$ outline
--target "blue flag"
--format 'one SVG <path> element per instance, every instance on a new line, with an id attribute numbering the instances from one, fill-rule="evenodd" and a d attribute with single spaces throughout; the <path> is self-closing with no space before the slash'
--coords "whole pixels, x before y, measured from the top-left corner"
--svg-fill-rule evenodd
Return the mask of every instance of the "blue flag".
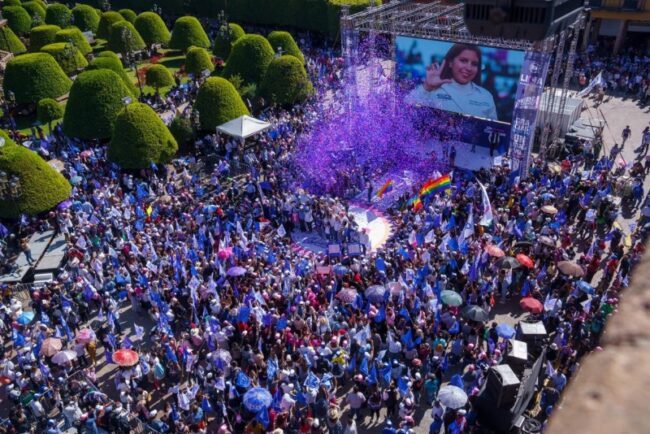
<path id="1" fill-rule="evenodd" d="M 256 420 L 263 426 L 265 430 L 269 428 L 270 422 L 268 411 L 267 409 L 263 409 L 258 412 L 256 416 Z"/>
<path id="2" fill-rule="evenodd" d="M 408 393 L 408 383 L 404 377 L 400 377 L 397 381 L 398 388 L 402 396 L 406 396 Z"/>
<path id="3" fill-rule="evenodd" d="M 249 377 L 242 371 L 240 370 L 237 375 L 236 379 L 235 384 L 237 387 L 246 388 L 246 389 L 250 387 L 251 385 L 251 381 Z"/>
<path id="4" fill-rule="evenodd" d="M 362 360 L 359 368 L 359 372 L 365 376 L 368 376 L 369 372 L 368 367 L 368 362 L 367 357 L 364 356 Z"/>
<path id="5" fill-rule="evenodd" d="M 107 363 L 111 364 L 113 363 L 112 358 L 112 352 L 108 351 L 105 351 L 105 355 L 106 361 Z"/>
<path id="6" fill-rule="evenodd" d="M 386 385 L 390 384 L 391 378 L 391 369 L 390 365 L 386 365 L 380 369 L 380 371 L 384 385 Z"/>
<path id="7" fill-rule="evenodd" d="M 462 380 L 462 378 L 460 374 L 457 374 L 453 375 L 450 381 L 450 384 L 458 387 L 464 390 L 464 384 Z"/>
<path id="8" fill-rule="evenodd" d="M 317 390 L 320 384 L 319 378 L 312 372 L 310 370 L 304 383 L 305 387 L 310 389 Z"/>
<path id="9" fill-rule="evenodd" d="M 274 359 L 270 359 L 267 364 L 267 376 L 269 381 L 271 381 L 274 379 L 278 369 L 277 361 Z"/>
<path id="10" fill-rule="evenodd" d="M 369 384 L 376 384 L 377 382 L 377 372 L 375 363 L 372 363 L 372 365 L 369 372 L 367 380 Z"/>

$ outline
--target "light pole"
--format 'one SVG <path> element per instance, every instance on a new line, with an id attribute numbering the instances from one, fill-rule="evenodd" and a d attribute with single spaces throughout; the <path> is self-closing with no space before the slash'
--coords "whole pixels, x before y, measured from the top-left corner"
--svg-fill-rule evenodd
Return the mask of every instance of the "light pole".
<path id="1" fill-rule="evenodd" d="M 11 175 L 3 171 L 0 171 L 0 198 L 4 201 L 11 201 L 17 212 L 16 214 L 20 216 L 20 209 L 17 201 L 20 197 L 22 193 L 22 187 L 20 179 L 17 175 Z M 0 138 L 0 147 L 4 146 L 5 142 L 4 138 Z"/>
<path id="2" fill-rule="evenodd" d="M 10 125 L 13 133 L 15 134 L 16 130 L 16 126 L 15 121 L 13 117 L 13 112 L 15 101 L 15 95 L 13 91 L 10 90 L 6 92 L 6 96 L 5 98 L 9 115 Z"/>

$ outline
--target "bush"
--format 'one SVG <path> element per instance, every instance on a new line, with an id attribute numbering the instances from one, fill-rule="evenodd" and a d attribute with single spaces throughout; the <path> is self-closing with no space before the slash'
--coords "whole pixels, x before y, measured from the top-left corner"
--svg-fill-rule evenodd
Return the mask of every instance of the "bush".
<path id="1" fill-rule="evenodd" d="M 313 91 L 313 87 L 308 77 L 304 66 L 300 60 L 293 56 L 289 55 L 284 55 L 279 58 L 273 59 L 269 66 L 261 86 L 262 95 L 272 101 L 279 104 L 295 104 L 304 101 Z"/>
<path id="2" fill-rule="evenodd" d="M 130 77 L 124 69 L 120 58 L 114 53 L 110 51 L 104 51 L 97 55 L 89 64 L 88 70 L 97 69 L 108 69 L 117 73 L 120 77 L 133 96 L 137 96 L 139 93 L 137 88 Z"/>
<path id="3" fill-rule="evenodd" d="M 224 60 L 226 60 L 230 54 L 233 44 L 240 38 L 246 34 L 242 27 L 237 24 L 233 23 L 229 23 L 229 27 L 230 31 L 226 36 L 221 36 L 219 33 L 215 38 L 213 52 L 216 56 Z"/>
<path id="4" fill-rule="evenodd" d="M 282 54 L 291 55 L 299 59 L 302 64 L 306 63 L 305 62 L 304 55 L 300 50 L 294 39 L 290 33 L 285 31 L 272 31 L 268 36 L 269 42 L 276 53 L 278 53 L 278 48 L 282 48 Z"/>
<path id="5" fill-rule="evenodd" d="M 70 90 L 71 82 L 51 55 L 44 53 L 31 53 L 18 56 L 10 61 L 5 69 L 4 87 L 5 95 L 9 91 L 14 92 L 16 103 L 36 103 L 44 98 L 57 98 L 65 94 Z"/>
<path id="6" fill-rule="evenodd" d="M 156 44 L 163 44 L 165 45 L 169 42 L 171 35 L 164 22 L 160 16 L 153 12 L 142 12 L 136 19 L 134 25 L 147 45 L 150 46 Z"/>
<path id="7" fill-rule="evenodd" d="M 7 6 L 2 9 L 2 16 L 6 19 L 8 25 L 14 33 L 22 35 L 27 34 L 30 30 L 32 22 L 32 19 L 28 12 L 21 6 Z"/>
<path id="8" fill-rule="evenodd" d="M 65 178 L 34 152 L 5 138 L 5 146 L 0 148 L 0 170 L 11 176 L 18 176 L 20 180 L 21 196 L 14 200 L 0 200 L 0 218 L 17 218 L 22 214 L 35 215 L 48 210 L 70 197 L 71 187 Z"/>
<path id="9" fill-rule="evenodd" d="M 185 16 L 177 19 L 174 26 L 169 44 L 170 48 L 178 50 L 186 51 L 189 47 L 194 46 L 205 48 L 210 48 L 210 43 L 209 38 L 203 29 L 199 21 L 194 17 L 189 16 Z"/>
<path id="10" fill-rule="evenodd" d="M 263 36 L 259 35 L 248 34 L 242 37 L 234 44 L 231 52 L 223 72 L 224 77 L 239 75 L 246 84 L 255 83 L 260 83 L 271 61 L 274 57 L 273 49 L 270 44 Z"/>
<path id="11" fill-rule="evenodd" d="M 100 19 L 99 15 L 94 8 L 88 5 L 82 4 L 77 4 L 72 10 L 74 25 L 78 27 L 82 32 L 91 31 L 94 33 L 97 32 L 98 27 Z"/>
<path id="12" fill-rule="evenodd" d="M 33 1 L 29 1 L 22 4 L 22 6 L 29 14 L 32 18 L 32 23 L 43 23 L 45 19 L 46 13 L 46 9 L 41 6 L 39 2 Z"/>
<path id="13" fill-rule="evenodd" d="M 52 55 L 65 73 L 69 75 L 85 68 L 89 65 L 86 59 L 76 47 L 74 44 L 66 42 L 59 42 L 46 45 L 41 48 L 42 52 Z"/>
<path id="14" fill-rule="evenodd" d="M 22 42 L 8 26 L 3 26 L 0 30 L 0 50 L 10 52 L 16 55 L 26 52 L 26 47 Z"/>
<path id="15" fill-rule="evenodd" d="M 108 69 L 98 69 L 86 71 L 78 75 L 72 86 L 65 111 L 63 125 L 64 132 L 69 136 L 84 139 L 106 139 L 111 137 L 114 122 L 117 115 L 123 107 L 123 98 L 132 95 L 116 73 Z"/>
<path id="16" fill-rule="evenodd" d="M 185 71 L 196 76 L 200 76 L 205 69 L 211 72 L 215 69 L 210 55 L 206 49 L 199 47 L 190 47 L 187 52 L 185 62 Z"/>
<path id="17" fill-rule="evenodd" d="M 114 24 L 121 21 L 124 21 L 124 18 L 117 12 L 112 11 L 108 11 L 101 14 L 96 34 L 96 37 L 107 40 L 109 39 L 112 26 Z"/>
<path id="18" fill-rule="evenodd" d="M 56 25 L 62 28 L 69 26 L 71 24 L 72 14 L 71 10 L 63 4 L 57 3 L 53 3 L 47 7 L 45 21 L 48 24 Z"/>
<path id="19" fill-rule="evenodd" d="M 30 52 L 35 52 L 40 51 L 41 47 L 56 42 L 56 35 L 61 29 L 60 27 L 53 25 L 41 25 L 31 29 L 30 37 L 30 41 L 29 48 Z"/>
<path id="20" fill-rule="evenodd" d="M 164 65 L 158 64 L 154 64 L 149 67 L 146 71 L 146 84 L 156 89 L 156 93 L 161 88 L 171 86 L 175 83 L 172 75 L 170 71 Z"/>
<path id="21" fill-rule="evenodd" d="M 92 52 L 92 48 L 85 37 L 82 33 L 80 29 L 76 27 L 71 27 L 66 29 L 61 30 L 56 33 L 55 40 L 58 42 L 68 42 L 73 44 L 80 52 L 84 56 Z"/>
<path id="22" fill-rule="evenodd" d="M 170 132 L 174 137 L 179 145 L 181 146 L 193 140 L 194 134 L 193 128 L 190 119 L 184 116 L 176 116 L 170 124 L 169 129 Z"/>
<path id="23" fill-rule="evenodd" d="M 146 47 L 142 38 L 133 25 L 127 21 L 121 21 L 112 25 L 109 39 L 108 40 L 107 48 L 112 51 L 122 53 L 136 52 L 142 50 Z"/>
<path id="24" fill-rule="evenodd" d="M 232 84 L 224 78 L 218 77 L 209 77 L 199 89 L 194 107 L 199 111 L 201 129 L 214 131 L 217 126 L 243 115 L 250 114 L 241 98 Z"/>
<path id="25" fill-rule="evenodd" d="M 137 15 L 133 10 L 129 9 L 122 9 L 117 12 L 124 18 L 124 19 L 134 25 Z"/>
<path id="26" fill-rule="evenodd" d="M 4 0 L 3 5 L 6 6 L 22 6 L 22 4 L 20 0 Z"/>
<path id="27" fill-rule="evenodd" d="M 63 117 L 64 111 L 63 106 L 55 100 L 48 98 L 44 98 L 38 102 L 37 107 L 37 117 L 38 121 L 49 126 L 51 132 L 51 122 L 52 122 Z"/>
<path id="28" fill-rule="evenodd" d="M 154 110 L 146 104 L 134 103 L 125 107 L 117 117 L 114 127 L 113 136 L 108 148 L 107 158 L 124 168 L 139 169 L 151 167 L 151 163 L 162 164 L 168 163 L 178 150 L 177 142 Z"/>

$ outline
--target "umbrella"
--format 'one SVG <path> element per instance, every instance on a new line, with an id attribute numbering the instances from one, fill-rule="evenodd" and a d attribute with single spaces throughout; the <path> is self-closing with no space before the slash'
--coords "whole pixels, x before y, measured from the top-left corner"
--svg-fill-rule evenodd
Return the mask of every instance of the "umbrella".
<path id="1" fill-rule="evenodd" d="M 504 323 L 500 323 L 502 324 L 497 325 L 496 330 L 498 336 L 505 339 L 512 339 L 515 335 L 515 330 L 511 325 Z"/>
<path id="2" fill-rule="evenodd" d="M 556 241 L 553 239 L 547 236 L 540 236 L 538 239 L 538 241 L 542 244 L 552 247 L 556 247 Z"/>
<path id="3" fill-rule="evenodd" d="M 44 355 L 50 357 L 56 354 L 62 349 L 62 341 L 57 338 L 48 338 L 43 341 L 41 346 L 39 354 Z"/>
<path id="4" fill-rule="evenodd" d="M 457 409 L 463 407 L 467 402 L 468 398 L 466 393 L 459 387 L 451 385 L 448 385 L 441 388 L 438 394 L 438 400 L 445 406 L 453 409 Z"/>
<path id="5" fill-rule="evenodd" d="M 489 244 L 485 249 L 490 256 L 497 257 L 501 257 L 505 256 L 505 254 L 502 249 L 497 246 L 493 244 Z"/>
<path id="6" fill-rule="evenodd" d="M 138 363 L 139 359 L 139 355 L 135 351 L 128 349 L 121 349 L 114 352 L 112 356 L 113 363 L 114 363 L 120 366 L 126 367 L 133 366 Z"/>
<path id="7" fill-rule="evenodd" d="M 499 258 L 495 263 L 498 268 L 505 269 L 512 269 L 519 268 L 521 264 L 520 264 L 518 260 L 512 257 L 508 256 L 506 256 Z"/>
<path id="8" fill-rule="evenodd" d="M 356 298 L 357 294 L 356 290 L 352 288 L 344 288 L 336 294 L 336 297 L 344 303 L 346 304 L 350 304 L 354 302 Z"/>
<path id="9" fill-rule="evenodd" d="M 531 258 L 524 254 L 520 253 L 516 255 L 516 260 L 522 265 L 527 268 L 532 269 L 534 266 L 534 262 Z"/>
<path id="10" fill-rule="evenodd" d="M 542 303 L 538 300 L 532 297 L 526 297 L 521 299 L 520 303 L 520 307 L 524 310 L 533 313 L 537 314 L 543 312 L 543 307 Z"/>
<path id="11" fill-rule="evenodd" d="M 32 311 L 25 311 L 17 318 L 17 322 L 22 325 L 26 325 L 30 323 L 31 323 L 35 316 L 34 312 Z"/>
<path id="12" fill-rule="evenodd" d="M 228 350 L 222 349 L 217 349 L 214 354 L 214 358 L 216 362 L 216 360 L 221 360 L 223 361 L 225 365 L 229 365 L 231 363 L 232 359 L 232 357 Z"/>
<path id="13" fill-rule="evenodd" d="M 245 407 L 250 411 L 254 413 L 257 413 L 262 410 L 267 408 L 271 405 L 272 401 L 272 396 L 268 390 L 260 387 L 256 387 L 249 390 L 245 393 L 242 401 Z"/>
<path id="14" fill-rule="evenodd" d="M 243 275 L 246 274 L 246 270 L 244 267 L 238 266 L 234 266 L 227 270 L 227 276 L 234 277 L 238 277 Z"/>
<path id="15" fill-rule="evenodd" d="M 70 183 L 73 185 L 76 185 L 80 183 L 81 182 L 83 178 L 80 176 L 74 176 L 70 179 Z"/>
<path id="16" fill-rule="evenodd" d="M 339 264 L 335 266 L 334 267 L 334 272 L 338 277 L 343 276 L 349 271 L 348 268 L 343 265 Z"/>
<path id="17" fill-rule="evenodd" d="M 57 353 L 52 357 L 52 362 L 57 364 L 60 365 L 64 365 L 76 359 L 78 357 L 77 356 L 76 352 L 68 350 L 64 350 Z"/>
<path id="18" fill-rule="evenodd" d="M 228 247 L 224 249 L 223 249 L 218 252 L 218 258 L 222 260 L 231 257 L 233 253 L 232 248 L 233 247 Z"/>
<path id="19" fill-rule="evenodd" d="M 364 294 L 369 301 L 373 303 L 381 303 L 384 299 L 385 294 L 387 289 L 382 285 L 374 285 L 369 287 L 365 290 Z"/>
<path id="20" fill-rule="evenodd" d="M 596 291 L 595 290 L 589 283 L 585 282 L 587 281 L 579 280 L 576 285 L 579 290 L 587 294 L 592 294 Z"/>
<path id="21" fill-rule="evenodd" d="M 567 261 L 560 261 L 557 265 L 558 269 L 563 273 L 570 276 L 577 277 L 582 277 L 585 273 L 583 268 L 579 265 L 575 263 Z"/>
<path id="22" fill-rule="evenodd" d="M 61 211 L 66 209 L 72 206 L 72 201 L 70 201 L 69 199 L 61 202 L 57 205 L 57 209 Z"/>
<path id="23" fill-rule="evenodd" d="M 544 302 L 544 309 L 547 311 L 552 311 L 557 308 L 559 308 L 558 309 L 562 307 L 562 302 L 560 299 L 556 298 L 550 298 Z"/>
<path id="24" fill-rule="evenodd" d="M 79 330 L 76 337 L 77 342 L 85 344 L 96 340 L 96 336 L 93 330 L 86 328 Z"/>
<path id="25" fill-rule="evenodd" d="M 445 290 L 441 292 L 441 298 L 443 303 L 450 306 L 459 306 L 463 303 L 462 298 L 457 292 L 449 290 Z"/>
<path id="26" fill-rule="evenodd" d="M 487 321 L 490 315 L 482 308 L 476 305 L 470 305 L 465 308 L 462 313 L 467 318 L 473 321 L 482 322 Z"/>
<path id="27" fill-rule="evenodd" d="M 541 211 L 544 213 L 551 215 L 554 215 L 558 213 L 558 209 L 551 205 L 546 205 L 542 207 L 541 206 Z"/>

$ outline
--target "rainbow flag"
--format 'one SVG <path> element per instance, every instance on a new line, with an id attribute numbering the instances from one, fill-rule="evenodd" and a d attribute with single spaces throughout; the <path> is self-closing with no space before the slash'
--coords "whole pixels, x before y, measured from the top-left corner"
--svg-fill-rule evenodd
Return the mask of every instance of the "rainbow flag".
<path id="1" fill-rule="evenodd" d="M 377 192 L 376 194 L 380 199 L 384 196 L 383 195 L 389 192 L 393 189 L 393 179 L 388 179 Z"/>
<path id="2" fill-rule="evenodd" d="M 413 197 L 408 200 L 407 205 L 408 206 L 412 206 L 414 211 L 417 211 L 423 207 L 420 197 L 417 193 Z"/>
<path id="3" fill-rule="evenodd" d="M 424 183 L 420 191 L 420 197 L 423 198 L 448 189 L 451 187 L 451 179 L 448 173 L 435 180 L 430 180 Z"/>

